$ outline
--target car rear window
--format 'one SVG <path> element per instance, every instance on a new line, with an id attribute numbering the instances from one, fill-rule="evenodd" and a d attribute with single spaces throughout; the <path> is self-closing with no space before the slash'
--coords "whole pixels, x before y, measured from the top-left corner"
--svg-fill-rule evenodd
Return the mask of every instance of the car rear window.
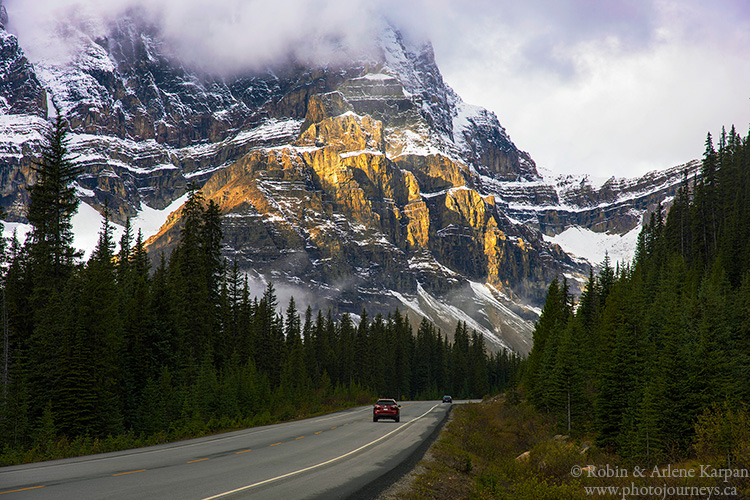
<path id="1" fill-rule="evenodd" d="M 396 402 L 393 400 L 378 400 L 376 404 L 379 405 L 396 405 Z"/>

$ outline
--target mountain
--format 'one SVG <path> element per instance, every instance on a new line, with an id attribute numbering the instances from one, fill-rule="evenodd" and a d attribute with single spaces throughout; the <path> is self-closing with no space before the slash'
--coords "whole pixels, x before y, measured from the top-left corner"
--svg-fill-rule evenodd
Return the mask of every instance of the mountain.
<path id="1" fill-rule="evenodd" d="M 23 222 L 28 196 L 24 187 L 33 181 L 32 162 L 49 119 L 58 109 L 71 121 L 70 150 L 86 171 L 76 183 L 81 202 L 101 211 L 106 201 L 116 223 L 133 216 L 136 227 L 148 214 L 180 204 L 191 182 L 200 185 L 206 200 L 213 200 L 222 208 L 226 259 L 235 260 L 255 284 L 273 280 L 281 294 L 293 295 L 299 304 L 354 314 L 407 310 L 415 323 L 424 315 L 449 334 L 459 319 L 484 334 L 491 349 L 509 348 L 525 354 L 531 349 L 531 331 L 549 284 L 556 276 L 566 275 L 575 289 L 588 274 L 590 262 L 564 252 L 565 233 L 572 228 L 590 235 L 617 238 L 638 227 L 644 214 L 672 197 L 686 172 L 692 176 L 698 167 L 695 162 L 635 179 L 612 179 L 595 186 L 585 177 L 541 175 L 530 155 L 516 147 L 494 113 L 465 103 L 442 79 L 430 43 L 414 43 L 395 29 L 386 29 L 377 40 L 378 51 L 347 63 L 315 67 L 298 63 L 230 76 L 207 75 L 172 57 L 157 28 L 132 12 L 93 34 L 84 26 L 66 26 L 65 42 L 70 49 L 65 56 L 29 61 L 16 36 L 0 27 L 0 202 L 9 221 Z M 147 234 L 150 254 L 169 253 L 179 234 L 179 210 L 169 216 L 157 234 Z"/>

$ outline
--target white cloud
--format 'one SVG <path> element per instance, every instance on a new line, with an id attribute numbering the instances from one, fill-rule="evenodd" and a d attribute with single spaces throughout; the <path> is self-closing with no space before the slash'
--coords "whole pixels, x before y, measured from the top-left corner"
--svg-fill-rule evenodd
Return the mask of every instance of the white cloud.
<path id="1" fill-rule="evenodd" d="M 561 172 L 589 173 L 600 176 L 631 176 L 676 165 L 701 156 L 706 132 L 718 133 L 722 125 L 736 125 L 744 135 L 750 122 L 750 71 L 746 50 L 749 34 L 750 9 L 741 2 L 719 2 L 708 5 L 690 1 L 675 3 L 661 1 L 630 19 L 641 26 L 630 29 L 613 21 L 608 27 L 590 28 L 597 16 L 559 17 L 552 10 L 546 23 L 536 7 L 547 3 L 535 2 L 510 23 L 491 18 L 479 23 L 462 38 L 433 38 L 439 64 L 446 79 L 465 100 L 493 109 L 518 146 L 530 152 L 539 165 Z M 598 2 L 609 6 L 617 2 Z"/>
<path id="2" fill-rule="evenodd" d="M 497 111 L 501 121 L 508 129 L 518 146 L 531 152 L 538 163 L 560 172 L 585 172 L 597 175 L 628 175 L 676 165 L 700 156 L 704 139 L 708 130 L 715 134 L 722 125 L 735 123 L 744 134 L 750 118 L 750 101 L 747 94 L 750 81 L 750 67 L 739 57 L 716 57 L 715 52 L 696 46 L 665 44 L 647 52 L 610 56 L 604 51 L 588 48 L 581 55 L 589 75 L 565 85 L 554 79 L 506 73 L 500 68 L 492 78 L 472 78 L 472 71 L 446 69 L 446 78 L 467 100 L 478 102 Z"/>
<path id="3" fill-rule="evenodd" d="M 159 29 L 160 35 L 170 49 L 184 61 L 211 71 L 239 71 L 262 68 L 292 59 L 308 63 L 325 63 L 365 53 L 373 46 L 376 31 L 383 22 L 372 3 L 364 0 L 329 0 L 325 2 L 310 2 L 306 0 L 211 0 L 115 0 L 103 2 L 95 0 L 7 0 L 7 6 L 10 19 L 9 28 L 18 33 L 23 45 L 33 58 L 66 57 L 66 44 L 76 41 L 69 33 L 73 27 L 94 39 L 107 33 L 106 25 L 121 17 L 127 11 L 136 12 Z"/>
<path id="4" fill-rule="evenodd" d="M 103 30 L 100 17 L 116 18 L 125 8 L 140 7 L 160 28 L 173 50 L 184 58 L 215 70 L 258 68 L 289 58 L 316 63 L 352 57 L 367 51 L 386 20 L 418 37 L 431 39 L 444 78 L 466 101 L 493 109 L 518 146 L 530 152 L 539 165 L 561 172 L 585 172 L 597 175 L 636 175 L 652 169 L 669 167 L 700 156 L 706 132 L 718 133 L 722 125 L 735 124 L 743 134 L 750 122 L 750 69 L 746 48 L 750 43 L 750 4 L 745 0 L 646 0 L 642 1 L 540 0 L 521 2 L 513 0 L 330 0 L 315 2 L 304 0 L 112 0 L 5 0 L 13 28 L 28 42 L 49 40 L 50 26 L 44 19 L 60 20 L 73 13 L 76 26 L 92 34 Z M 64 44 L 46 44 L 45 51 L 64 48 Z"/>

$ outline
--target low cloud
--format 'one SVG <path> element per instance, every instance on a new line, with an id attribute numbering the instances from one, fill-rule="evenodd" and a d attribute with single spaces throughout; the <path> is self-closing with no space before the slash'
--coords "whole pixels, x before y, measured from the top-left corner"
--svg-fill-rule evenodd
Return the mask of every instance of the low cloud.
<path id="1" fill-rule="evenodd" d="M 362 0 L 329 0 L 325 2 L 310 2 L 306 0 L 211 0 L 113 0 L 105 2 L 94 0 L 5 0 L 10 19 L 9 29 L 18 34 L 22 44 L 33 59 L 63 59 L 72 53 L 65 45 L 76 45 L 76 38 L 82 34 L 94 39 L 106 35 L 111 23 L 126 16 L 137 17 L 156 27 L 162 44 L 183 62 L 214 72 L 235 72 L 274 66 L 280 62 L 295 61 L 307 64 L 326 64 L 356 57 L 366 56 L 372 52 L 377 34 L 389 19 L 382 5 Z"/>
<path id="2" fill-rule="evenodd" d="M 136 14 L 158 27 L 162 40 L 183 61 L 221 72 L 261 68 L 291 59 L 305 63 L 322 64 L 369 54 L 379 31 L 388 23 L 414 37 L 437 40 L 447 57 L 457 57 L 469 39 L 483 33 L 482 25 L 492 24 L 493 29 L 513 34 L 515 47 L 513 63 L 520 68 L 539 68 L 566 76 L 574 75 L 576 67 L 565 48 L 583 41 L 612 36 L 628 46 L 640 46 L 652 37 L 651 2 L 605 2 L 585 0 L 545 0 L 529 3 L 489 0 L 452 1 L 446 0 L 329 0 L 314 2 L 301 0 L 133 0 L 4 0 L 10 15 L 10 28 L 20 34 L 34 57 L 59 56 L 65 45 L 58 42 L 77 30 L 93 38 L 106 35 L 108 24 L 124 16 Z"/>
<path id="3" fill-rule="evenodd" d="M 65 47 L 58 42 L 76 30 L 94 38 L 107 34 L 108 24 L 128 14 L 136 13 L 157 27 L 163 41 L 182 60 L 215 71 L 240 71 L 260 68 L 290 60 L 314 64 L 324 64 L 371 53 L 378 33 L 388 23 L 415 37 L 434 40 L 444 58 L 454 59 L 491 49 L 498 61 L 519 71 L 541 71 L 563 79 L 574 78 L 582 68 L 573 49 L 587 43 L 606 43 L 621 50 L 638 50 L 648 46 L 657 38 L 659 6 L 666 1 L 623 2 L 591 0 L 539 0 L 532 2 L 485 0 L 452 1 L 448 0 L 329 0 L 314 2 L 301 0 L 106 0 L 4 0 L 10 16 L 10 28 L 18 33 L 35 58 L 47 57 Z M 675 7 L 681 19 L 691 17 Z"/>
<path id="4" fill-rule="evenodd" d="M 107 31 L 107 23 L 122 18 L 126 11 L 135 9 L 158 28 L 166 47 L 184 61 L 209 71 L 227 73 L 264 68 L 292 60 L 307 64 L 325 64 L 370 54 L 378 32 L 388 23 L 413 38 L 432 41 L 438 63 L 446 80 L 465 100 L 494 110 L 519 147 L 529 151 L 539 164 L 559 171 L 596 173 L 600 175 L 636 175 L 648 169 L 669 167 L 700 155 L 705 133 L 733 123 L 745 131 L 750 115 L 747 89 L 750 85 L 747 47 L 750 43 L 750 4 L 745 0 L 643 0 L 539 0 L 524 2 L 513 0 L 328 0 L 315 2 L 297 0 L 4 0 L 10 19 L 9 28 L 17 34 L 32 60 L 54 57 L 63 59 L 71 54 L 59 38 L 74 42 L 76 32 L 94 37 Z"/>

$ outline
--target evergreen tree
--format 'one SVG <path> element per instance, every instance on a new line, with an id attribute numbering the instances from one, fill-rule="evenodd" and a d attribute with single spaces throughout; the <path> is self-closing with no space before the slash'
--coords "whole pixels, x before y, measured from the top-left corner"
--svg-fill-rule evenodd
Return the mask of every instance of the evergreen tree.
<path id="1" fill-rule="evenodd" d="M 470 368 L 470 393 L 472 397 L 481 398 L 488 394 L 489 388 L 487 361 L 483 336 L 474 330 L 471 337 L 470 356 L 469 366 Z"/>
<path id="2" fill-rule="evenodd" d="M 370 330 L 369 319 L 367 312 L 363 309 L 357 329 L 355 338 L 354 353 L 354 369 L 353 367 L 355 382 L 363 386 L 369 386 L 372 382 L 371 375 L 373 368 L 372 352 L 373 348 Z"/>
<path id="3" fill-rule="evenodd" d="M 72 247 L 73 236 L 71 219 L 77 210 L 78 202 L 73 184 L 83 169 L 74 163 L 75 159 L 70 157 L 67 146 L 69 141 L 67 137 L 68 123 L 59 112 L 53 125 L 44 135 L 44 140 L 40 159 L 34 162 L 33 169 L 36 175 L 36 182 L 28 188 L 30 199 L 27 217 L 33 229 L 30 236 L 30 253 L 38 287 L 46 289 L 52 287 L 59 291 L 63 286 L 72 269 L 75 258 L 79 255 Z"/>
<path id="4" fill-rule="evenodd" d="M 78 311 L 79 338 L 86 343 L 89 356 L 86 361 L 88 369 L 83 374 L 94 379 L 96 386 L 96 405 L 89 432 L 95 435 L 104 436 L 120 432 L 123 426 L 121 393 L 123 368 L 122 350 L 124 346 L 124 331 L 120 306 L 122 298 L 116 278 L 116 269 L 114 261 L 114 245 L 108 209 L 105 205 L 104 219 L 97 246 L 83 273 L 83 280 Z"/>
<path id="5" fill-rule="evenodd" d="M 584 364 L 581 351 L 583 347 L 581 340 L 582 334 L 579 321 L 569 321 L 561 336 L 555 357 L 554 364 L 551 368 L 549 378 L 544 382 L 548 385 L 547 398 L 548 406 L 558 417 L 559 421 L 564 422 L 565 429 L 568 433 L 572 430 L 574 421 L 579 421 L 585 410 L 587 403 L 584 392 Z"/>
<path id="6" fill-rule="evenodd" d="M 74 278 L 75 260 L 79 254 L 72 247 L 73 236 L 71 219 L 78 206 L 73 183 L 81 171 L 70 157 L 67 148 L 67 123 L 62 115 L 58 114 L 56 121 L 45 134 L 40 159 L 34 162 L 35 184 L 29 187 L 30 202 L 27 214 L 32 230 L 27 242 L 28 259 L 25 270 L 29 278 L 27 290 L 31 297 L 21 300 L 32 313 L 24 320 L 22 330 L 18 330 L 19 356 L 19 371 L 23 373 L 26 394 L 28 394 L 29 421 L 34 422 L 42 418 L 42 411 L 48 403 L 58 399 L 59 382 L 65 359 L 65 346 L 70 344 L 72 329 L 70 321 L 71 305 L 65 292 Z"/>
<path id="7" fill-rule="evenodd" d="M 451 392 L 459 397 L 467 397 L 469 394 L 468 371 L 469 361 L 469 335 L 466 326 L 464 322 L 459 321 L 454 332 L 454 340 L 452 352 L 452 388 Z"/>
<path id="8" fill-rule="evenodd" d="M 571 310 L 567 284 L 554 279 L 548 289 L 544 306 L 542 312 L 533 332 L 533 348 L 528 358 L 525 376 L 525 384 L 529 392 L 529 396 L 534 403 L 538 405 L 546 406 L 544 394 L 546 390 L 545 381 L 550 374 L 555 362 L 560 336 L 564 330 L 569 319 Z"/>
<path id="9" fill-rule="evenodd" d="M 284 351 L 284 335 L 282 322 L 275 311 L 278 305 L 273 284 L 269 281 L 263 296 L 258 305 L 254 320 L 254 336 L 256 344 L 254 350 L 254 361 L 259 370 L 267 375 L 273 387 L 280 383 L 282 355 Z"/>

